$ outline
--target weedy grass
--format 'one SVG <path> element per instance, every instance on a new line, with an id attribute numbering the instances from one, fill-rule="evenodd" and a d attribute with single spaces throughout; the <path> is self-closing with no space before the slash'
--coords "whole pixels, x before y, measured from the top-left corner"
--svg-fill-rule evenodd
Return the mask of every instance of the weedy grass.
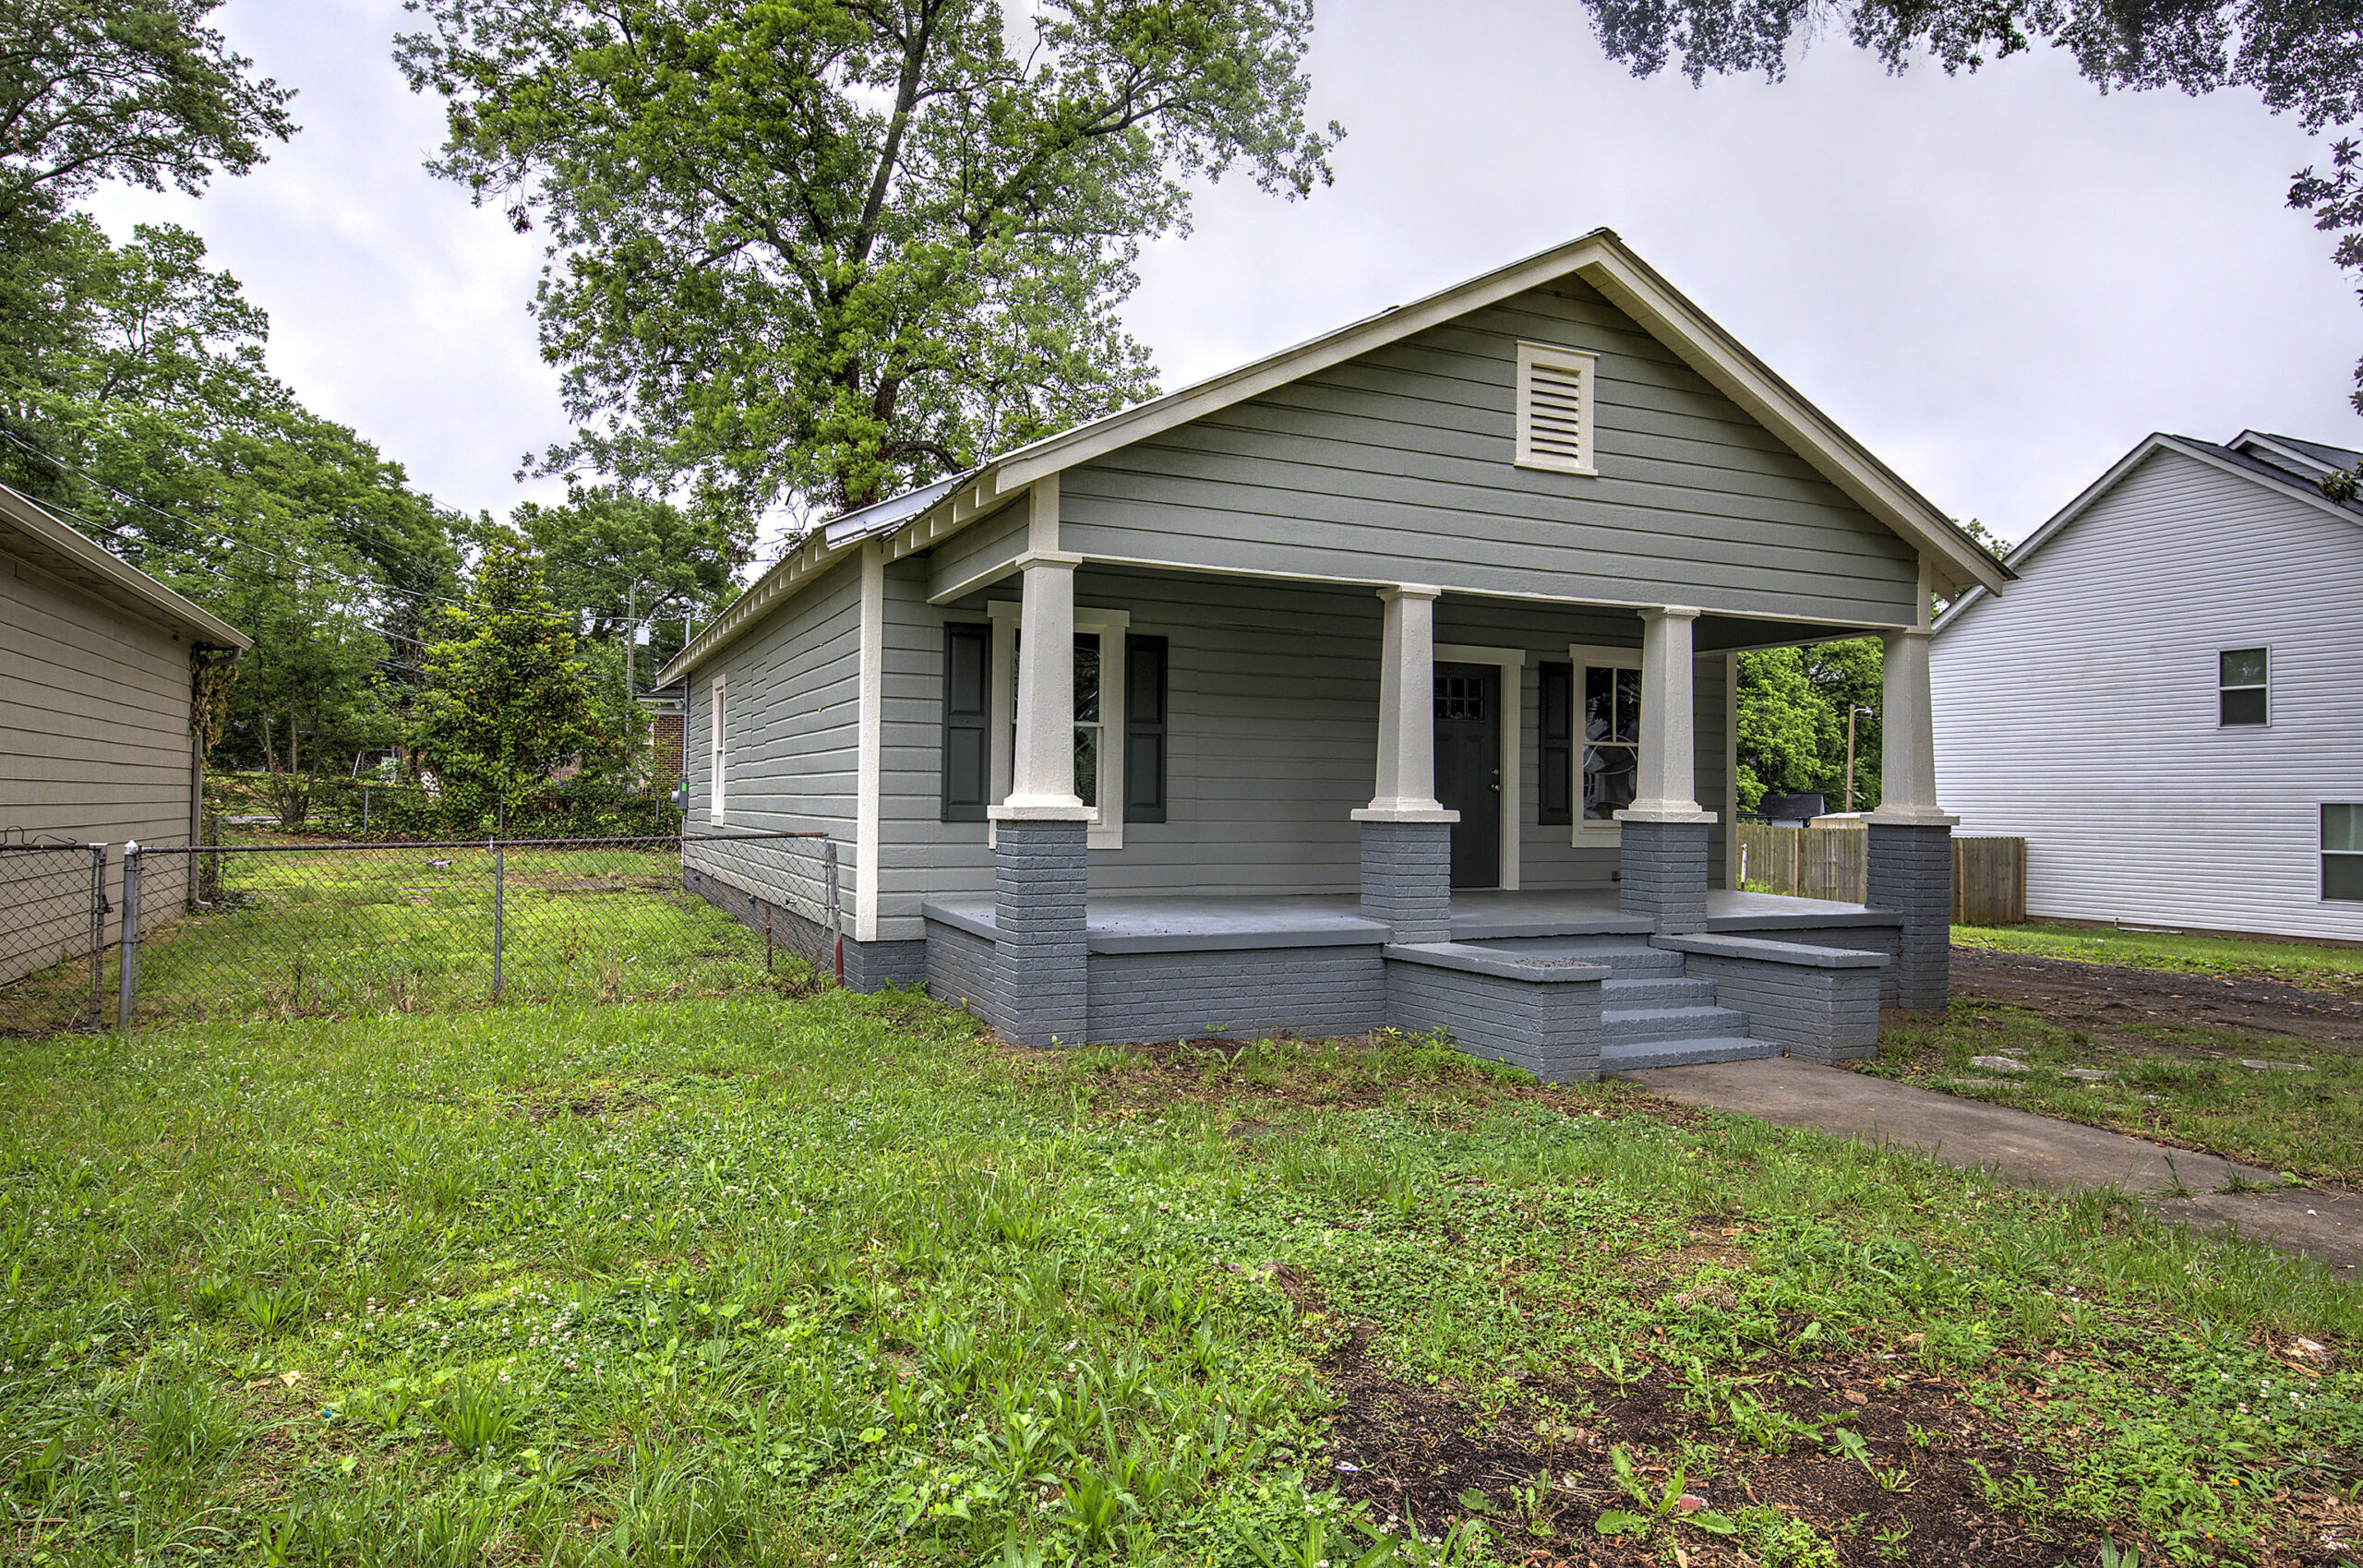
<path id="1" fill-rule="evenodd" d="M 1723 1116 L 1684 1116 L 1620 1088 L 1541 1090 L 1422 1039 L 1056 1053 L 1008 1051 L 923 998 L 834 992 L 191 1026 L 6 1043 L 0 1074 L 0 1551 L 42 1563 L 1261 1563 L 1509 1562 L 1609 1551 L 1616 1562 L 1823 1562 L 1928 1550 L 1937 1502 L 2004 1545 L 1982 1561 L 2093 1561 L 2104 1538 L 2156 1562 L 2247 1559 L 2358 1519 L 2363 1298 L 2309 1263 L 2165 1227 L 2122 1203 L 2014 1193 L 1918 1159 Z M 2329 1347 L 2319 1365 L 2287 1359 L 2298 1334 Z"/>
<path id="2" fill-rule="evenodd" d="M 1953 926 L 1950 939 L 1955 945 L 2073 961 L 2239 979 L 2271 980 L 2305 987 L 2363 996 L 2363 947 L 2339 947 L 2315 943 L 2053 925 L 2035 922 L 2009 927 Z"/>
<path id="3" fill-rule="evenodd" d="M 2053 1023 L 2026 1007 L 1957 997 L 1942 1015 L 1891 1025 L 1883 1031 L 1878 1060 L 1865 1071 L 1975 1098 L 2221 1155 L 2311 1182 L 2363 1185 L 2363 1057 L 2284 1036 L 2142 1023 L 2117 1025 L 2110 1037 Z M 2028 1065 L 2024 1073 L 1972 1067 L 1977 1056 L 2007 1056 Z M 2069 1069 L 2109 1073 L 2100 1080 L 2071 1077 Z M 2247 1059 L 2284 1064 L 2261 1069 L 2242 1065 Z"/>
<path id="4" fill-rule="evenodd" d="M 191 912 L 174 900 L 150 909 L 140 945 L 138 1016 L 142 1023 L 436 1011 L 484 1005 L 492 1000 L 496 856 L 485 847 L 311 846 L 275 839 L 256 853 L 223 855 L 214 899 Z M 503 1000 L 631 999 L 753 989 L 809 972 L 802 963 L 681 887 L 678 849 L 669 846 L 505 850 L 499 860 Z M 0 990 L 0 1029 L 52 1029 L 87 1012 L 92 976 L 87 956 Z M 187 859 L 160 851 L 149 856 L 147 874 L 177 891 L 187 880 Z M 102 959 L 99 991 L 105 1018 L 114 1019 L 119 973 L 113 952 Z"/>

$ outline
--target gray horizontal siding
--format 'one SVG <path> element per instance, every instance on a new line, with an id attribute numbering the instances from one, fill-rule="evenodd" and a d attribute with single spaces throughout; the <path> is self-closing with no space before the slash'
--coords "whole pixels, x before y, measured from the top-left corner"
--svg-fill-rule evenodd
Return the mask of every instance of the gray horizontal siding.
<path id="1" fill-rule="evenodd" d="M 1433 582 L 1469 592 L 1626 603 L 1685 603 L 1732 612 L 1889 623 L 1911 620 L 1917 569 L 1913 552 L 1591 290 L 1572 281 L 1475 313 L 1070 470 L 1062 480 L 1062 546 L 1086 553 L 1286 575 Z M 1521 337 L 1589 349 L 1601 355 L 1596 425 L 1601 476 L 1592 479 L 1514 466 L 1515 345 Z"/>
<path id="2" fill-rule="evenodd" d="M 1077 575 L 1079 605 L 1129 610 L 1134 632 L 1170 640 L 1168 821 L 1126 824 L 1123 849 L 1091 852 L 1090 885 L 1101 893 L 1175 892 L 1354 893 L 1360 883 L 1360 830 L 1349 815 L 1372 795 L 1378 693 L 1380 602 L 1370 591 L 1086 567 Z M 945 609 L 926 603 L 926 567 L 914 559 L 886 569 L 879 936 L 889 940 L 923 935 L 918 905 L 927 897 L 992 892 L 994 879 L 985 824 L 940 821 L 942 626 L 949 620 L 983 622 L 987 598 L 1015 598 L 1014 581 Z M 1618 612 L 1448 597 L 1437 606 L 1437 640 L 1526 651 L 1520 702 L 1522 883 L 1529 888 L 1608 887 L 1616 862 L 1613 848 L 1573 849 L 1568 828 L 1536 825 L 1538 662 L 1565 658 L 1568 644 L 1637 646 L 1639 619 Z M 1723 769 L 1721 658 L 1698 662 L 1699 791 L 1709 808 L 1721 810 Z"/>
<path id="3" fill-rule="evenodd" d="M 933 550 L 931 593 L 945 592 L 1016 559 L 1026 549 L 1029 528 L 1028 509 L 1022 499 L 972 523 Z"/>
<path id="4" fill-rule="evenodd" d="M 839 845 L 841 913 L 850 922 L 856 892 L 855 802 L 858 745 L 859 634 L 859 568 L 858 558 L 831 570 L 690 678 L 686 717 L 689 832 L 822 831 Z M 810 848 L 696 844 L 685 846 L 685 862 L 749 892 L 797 908 L 811 898 Z M 713 820 L 712 688 L 716 676 L 726 678 L 725 821 Z"/>

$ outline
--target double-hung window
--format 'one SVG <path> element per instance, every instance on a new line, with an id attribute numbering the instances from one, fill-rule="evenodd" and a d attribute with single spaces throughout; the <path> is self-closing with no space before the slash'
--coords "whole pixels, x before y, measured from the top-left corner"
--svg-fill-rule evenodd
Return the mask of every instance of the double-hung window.
<path id="1" fill-rule="evenodd" d="M 711 774 L 710 821 L 720 825 L 726 819 L 726 677 L 718 674 L 712 682 L 710 709 L 711 746 Z"/>
<path id="2" fill-rule="evenodd" d="M 2321 897 L 2326 900 L 2363 900 L 2363 803 L 2326 803 L 2321 806 Z"/>
<path id="3" fill-rule="evenodd" d="M 2262 726 L 2269 723 L 2269 650 L 2260 647 L 2222 651 L 2219 654 L 2219 727 Z"/>
<path id="4" fill-rule="evenodd" d="M 1565 744 L 1573 775 L 1569 786 L 1573 835 L 1577 843 L 1611 840 L 1619 834 L 1614 812 L 1629 805 L 1637 795 L 1640 748 L 1641 658 L 1639 650 L 1572 647 L 1565 690 L 1570 709 Z M 1541 730 L 1547 751 L 1553 722 L 1546 717 Z M 1551 682 L 1545 681 L 1545 702 L 1552 700 Z M 1549 799 L 1546 755 L 1545 800 Z"/>
<path id="5" fill-rule="evenodd" d="M 1079 608 L 1074 612 L 1074 760 L 1075 794 L 1091 813 L 1086 842 L 1094 848 L 1122 848 L 1125 823 L 1165 821 L 1167 740 L 1167 642 L 1163 638 L 1130 636 L 1127 611 Z M 1014 770 L 1019 651 L 1024 631 L 1021 604 L 998 600 L 989 606 L 991 623 L 978 676 L 990 706 L 988 800 L 1000 801 L 1009 795 Z M 987 813 L 952 815 L 953 761 L 966 753 L 957 749 L 952 727 L 954 710 L 969 696 L 969 688 L 955 688 L 970 667 L 946 648 L 946 820 L 978 820 Z"/>

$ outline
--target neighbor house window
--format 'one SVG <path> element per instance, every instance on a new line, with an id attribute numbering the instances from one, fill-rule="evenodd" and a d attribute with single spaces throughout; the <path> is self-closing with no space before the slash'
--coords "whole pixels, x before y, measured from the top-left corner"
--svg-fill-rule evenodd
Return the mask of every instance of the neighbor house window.
<path id="1" fill-rule="evenodd" d="M 1586 475 L 1597 474 L 1593 436 L 1597 355 L 1579 350 L 1532 342 L 1517 344 L 1515 462 L 1519 466 Z"/>
<path id="2" fill-rule="evenodd" d="M 717 675 L 711 688 L 711 768 L 712 781 L 710 820 L 716 824 L 724 821 L 726 802 L 726 752 L 725 742 L 726 709 L 726 678 Z"/>
<path id="3" fill-rule="evenodd" d="M 945 821 L 983 821 L 990 800 L 991 765 L 990 738 L 991 628 L 982 624 L 952 624 L 945 627 L 942 749 L 942 768 L 941 819 Z"/>
<path id="4" fill-rule="evenodd" d="M 2223 726 L 2265 725 L 2269 719 L 2269 653 L 2264 648 L 2223 651 L 2219 655 L 2219 724 Z"/>
<path id="5" fill-rule="evenodd" d="M 2321 833 L 2322 898 L 2363 901 L 2363 803 L 2322 804 Z"/>

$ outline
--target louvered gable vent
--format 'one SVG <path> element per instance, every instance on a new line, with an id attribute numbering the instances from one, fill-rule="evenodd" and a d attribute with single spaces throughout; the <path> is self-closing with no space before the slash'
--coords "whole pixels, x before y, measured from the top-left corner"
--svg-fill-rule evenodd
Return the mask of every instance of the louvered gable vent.
<path id="1" fill-rule="evenodd" d="M 1593 405 L 1597 356 L 1582 351 L 1524 341 L 1518 345 L 1516 461 L 1518 465 L 1583 474 L 1597 473 L 1593 446 Z"/>

